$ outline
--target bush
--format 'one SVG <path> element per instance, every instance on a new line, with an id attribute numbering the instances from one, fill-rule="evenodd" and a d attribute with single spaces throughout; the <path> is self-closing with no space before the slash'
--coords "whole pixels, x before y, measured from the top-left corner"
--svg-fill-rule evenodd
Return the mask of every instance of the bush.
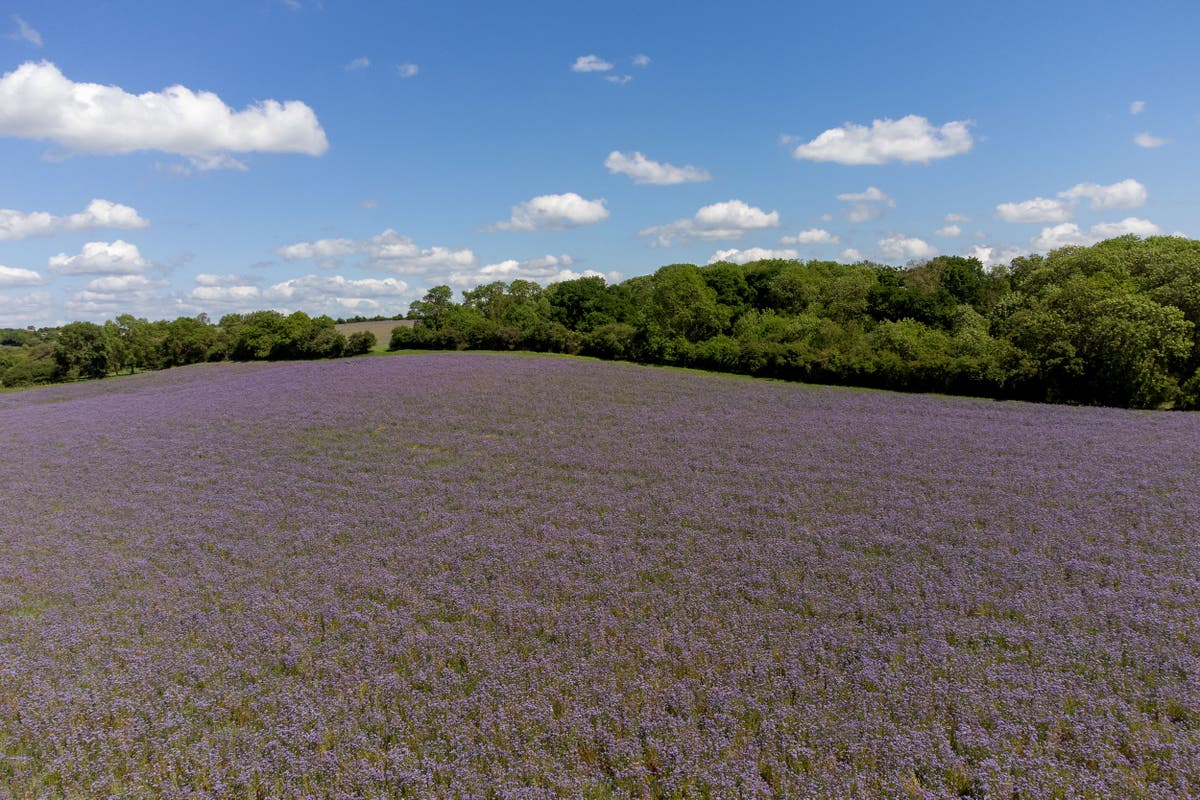
<path id="1" fill-rule="evenodd" d="M 351 356 L 366 354 L 377 344 L 377 339 L 374 333 L 370 331 L 362 331 L 351 334 L 348 338 L 344 351 L 344 355 Z"/>

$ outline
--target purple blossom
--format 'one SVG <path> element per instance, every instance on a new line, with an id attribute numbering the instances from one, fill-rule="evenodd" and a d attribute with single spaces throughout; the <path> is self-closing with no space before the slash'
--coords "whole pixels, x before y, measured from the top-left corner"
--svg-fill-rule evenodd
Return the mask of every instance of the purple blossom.
<path id="1" fill-rule="evenodd" d="M 673 797 L 1188 797 L 1200 791 L 1200 416 L 1021 404 L 834 389 L 584 360 L 452 353 L 330 362 L 210 365 L 0 395 L 0 797 Z"/>

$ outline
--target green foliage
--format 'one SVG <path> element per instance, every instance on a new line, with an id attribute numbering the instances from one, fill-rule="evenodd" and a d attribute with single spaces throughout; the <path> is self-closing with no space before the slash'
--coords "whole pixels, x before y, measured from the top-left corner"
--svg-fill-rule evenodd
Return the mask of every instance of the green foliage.
<path id="1" fill-rule="evenodd" d="M 372 331 L 360 331 L 351 334 L 347 339 L 344 355 L 351 356 L 366 354 L 377 344 L 377 337 Z"/>
<path id="2" fill-rule="evenodd" d="M 977 259 L 944 255 L 903 269 L 864 262 L 851 265 L 825 261 L 764 260 L 743 265 L 721 262 L 701 267 L 677 263 L 612 286 L 596 275 L 541 286 L 529 281 L 491 282 L 463 292 L 459 303 L 449 286 L 435 286 L 411 306 L 408 316 L 416 324 L 393 329 L 388 349 L 520 349 L 692 366 L 778 378 L 1034 400 L 1154 408 L 1200 408 L 1200 242 L 1178 238 L 1124 236 L 1089 247 L 1065 247 L 1046 255 L 1023 256 L 988 272 Z M 152 322 L 126 314 L 104 324 L 72 323 L 58 330 L 0 329 L 0 381 L 9 386 L 182 365 L 220 358 L 255 359 L 323 358 L 366 353 L 376 344 L 372 334 L 339 335 L 331 318 L 259 311 L 227 315 L 215 326 L 204 317 Z"/>

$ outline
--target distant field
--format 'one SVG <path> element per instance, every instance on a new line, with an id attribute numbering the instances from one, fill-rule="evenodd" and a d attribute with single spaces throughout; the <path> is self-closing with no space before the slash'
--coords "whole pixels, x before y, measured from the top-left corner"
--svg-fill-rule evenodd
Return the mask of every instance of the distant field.
<path id="1" fill-rule="evenodd" d="M 397 327 L 412 327 L 415 323 L 411 320 L 390 320 L 382 321 L 343 323 L 335 326 L 336 330 L 346 336 L 359 332 L 368 331 L 375 335 L 378 343 L 385 345 L 390 341 L 392 330 Z"/>
<path id="2" fill-rule="evenodd" d="M 1200 415 L 1027 405 L 834 389 L 588 360 L 449 353 L 300 363 L 213 364 L 2 395 L 0 406 L 0 797 L 893 798 L 1181 798 L 1200 792 Z"/>

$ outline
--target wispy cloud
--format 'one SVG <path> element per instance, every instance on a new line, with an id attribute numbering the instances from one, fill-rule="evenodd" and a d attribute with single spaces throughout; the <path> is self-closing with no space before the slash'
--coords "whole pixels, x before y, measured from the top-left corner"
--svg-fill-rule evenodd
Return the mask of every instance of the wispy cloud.
<path id="1" fill-rule="evenodd" d="M 14 14 L 12 17 L 17 25 L 17 31 L 8 38 L 23 40 L 37 47 L 43 47 L 43 40 L 40 33 L 29 25 L 19 16 Z"/>
<path id="2" fill-rule="evenodd" d="M 638 184 L 671 185 L 684 183 L 705 182 L 711 180 L 711 174 L 706 170 L 690 165 L 680 167 L 667 163 L 654 161 L 645 157 L 641 152 L 624 153 L 619 151 L 614 151 L 606 158 L 605 165 L 612 174 L 626 174 Z"/>

